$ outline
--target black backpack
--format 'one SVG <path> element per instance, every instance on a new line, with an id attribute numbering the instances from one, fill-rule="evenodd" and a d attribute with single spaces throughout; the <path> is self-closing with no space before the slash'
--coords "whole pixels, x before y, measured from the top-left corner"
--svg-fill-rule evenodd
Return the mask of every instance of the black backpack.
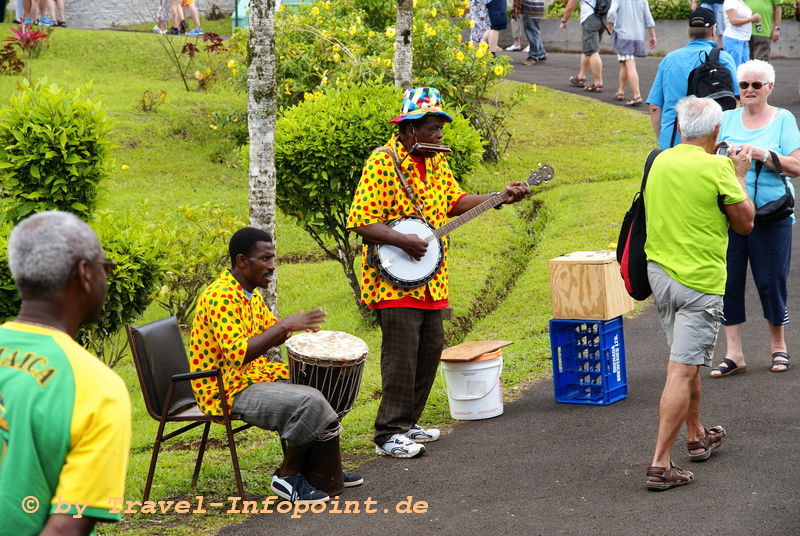
<path id="1" fill-rule="evenodd" d="M 714 99 L 722 107 L 723 111 L 736 108 L 736 100 L 734 92 L 732 76 L 726 65 L 719 60 L 721 48 L 715 47 L 709 53 L 705 52 L 706 59 L 689 73 L 686 96 L 692 95 Z M 677 128 L 677 119 L 675 120 L 670 145 L 674 147 Z"/>
<path id="2" fill-rule="evenodd" d="M 620 266 L 620 273 L 624 281 L 626 289 L 630 296 L 637 300 L 646 300 L 652 293 L 647 273 L 647 258 L 644 250 L 647 237 L 644 198 L 644 191 L 651 166 L 661 150 L 656 149 L 649 154 L 645 164 L 640 190 L 635 195 L 631 206 L 625 215 L 621 227 L 618 239 L 616 253 L 617 260 Z"/>
<path id="3" fill-rule="evenodd" d="M 602 18 L 606 16 L 610 8 L 611 0 L 596 0 L 593 8 L 594 14 L 602 19 Z"/>

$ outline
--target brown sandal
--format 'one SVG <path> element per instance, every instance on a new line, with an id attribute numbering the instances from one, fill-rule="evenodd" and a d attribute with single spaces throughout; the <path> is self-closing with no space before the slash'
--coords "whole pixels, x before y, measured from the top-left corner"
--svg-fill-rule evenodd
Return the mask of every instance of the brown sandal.
<path id="1" fill-rule="evenodd" d="M 585 85 L 586 79 L 584 78 L 580 78 L 576 76 L 573 76 L 569 78 L 569 82 L 574 86 L 581 87 L 582 89 Z"/>
<path id="2" fill-rule="evenodd" d="M 657 491 L 661 491 L 669 489 L 673 487 L 689 484 L 693 481 L 694 477 L 692 472 L 678 468 L 671 461 L 668 469 L 663 467 L 653 466 L 648 467 L 647 472 L 648 480 L 644 483 L 649 490 Z"/>
<path id="3" fill-rule="evenodd" d="M 720 446 L 722 441 L 727 435 L 726 431 L 720 426 L 716 426 L 709 429 L 704 429 L 705 435 L 702 439 L 695 441 L 687 441 L 687 450 L 690 461 L 695 462 L 705 461 L 710 457 L 714 450 Z M 692 454 L 691 450 L 704 449 L 701 453 Z"/>

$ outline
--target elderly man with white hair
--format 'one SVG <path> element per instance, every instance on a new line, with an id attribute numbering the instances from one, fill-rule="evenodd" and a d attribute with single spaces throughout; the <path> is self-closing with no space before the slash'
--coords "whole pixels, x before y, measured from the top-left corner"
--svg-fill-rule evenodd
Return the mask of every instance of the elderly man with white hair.
<path id="1" fill-rule="evenodd" d="M 675 466 L 671 459 L 672 447 L 682 426 L 686 423 L 687 453 L 690 461 L 706 461 L 727 434 L 720 425 L 705 429 L 700 418 L 701 384 L 700 367 L 710 365 L 722 315 L 726 270 L 726 254 L 729 224 L 737 233 L 746 235 L 753 227 L 754 208 L 745 188 L 744 177 L 750 162 L 751 149 L 734 150 L 729 157 L 714 154 L 722 117 L 721 106 L 711 99 L 689 96 L 680 100 L 676 107 L 682 143 L 660 153 L 653 162 L 644 192 L 647 233 L 645 248 L 648 261 L 648 278 L 670 349 L 666 378 L 660 402 L 657 440 L 651 464 L 647 470 L 646 488 L 653 490 L 663 490 L 693 482 L 694 474 Z"/>
<path id="2" fill-rule="evenodd" d="M 121 513 L 114 510 L 109 498 L 123 496 L 131 432 L 131 408 L 127 390 L 121 378 L 79 345 L 73 338 L 81 325 L 96 320 L 101 312 L 105 298 L 107 277 L 116 265 L 107 258 L 93 230 L 74 215 L 63 212 L 44 212 L 25 219 L 14 228 L 8 241 L 8 263 L 23 303 L 15 320 L 0 326 L 0 516 L 5 534 L 91 534 L 97 521 L 120 521 Z"/>

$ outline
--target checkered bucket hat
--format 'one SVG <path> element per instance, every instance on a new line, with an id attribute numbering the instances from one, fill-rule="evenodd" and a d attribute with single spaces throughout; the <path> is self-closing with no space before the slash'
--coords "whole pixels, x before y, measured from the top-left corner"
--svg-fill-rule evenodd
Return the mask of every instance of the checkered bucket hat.
<path id="1" fill-rule="evenodd" d="M 400 115 L 389 121 L 392 123 L 399 123 L 406 120 L 411 120 L 418 119 L 428 114 L 434 114 L 442 116 L 448 122 L 452 122 L 452 117 L 441 109 L 441 99 L 439 91 L 435 88 L 430 87 L 411 88 L 404 92 L 402 104 L 402 110 Z"/>

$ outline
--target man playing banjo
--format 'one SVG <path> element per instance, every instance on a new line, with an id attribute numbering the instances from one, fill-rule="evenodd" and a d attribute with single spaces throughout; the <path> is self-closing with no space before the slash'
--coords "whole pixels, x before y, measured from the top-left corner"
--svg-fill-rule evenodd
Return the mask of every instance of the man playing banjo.
<path id="1" fill-rule="evenodd" d="M 418 423 L 434 381 L 444 342 L 442 310 L 448 307 L 447 238 L 441 238 L 441 251 L 435 254 L 430 278 L 418 276 L 413 265 L 430 257 L 430 248 L 439 247 L 439 241 L 426 241 L 413 231 L 403 232 L 404 227 L 394 220 L 414 216 L 428 223 L 420 227 L 438 229 L 446 223 L 447 218 L 460 215 L 492 198 L 495 194 L 474 195 L 464 192 L 454 178 L 443 152 L 449 152 L 449 148 L 441 145 L 443 125 L 453 119 L 441 109 L 439 92 L 434 88 L 423 87 L 405 90 L 401 114 L 390 121 L 398 125 L 398 130 L 383 147 L 376 149 L 366 161 L 348 218 L 348 227 L 373 245 L 384 246 L 399 253 L 396 259 L 382 257 L 376 262 L 371 253 L 372 246 L 365 245 L 362 254 L 361 301 L 377 311 L 382 333 L 381 363 L 382 400 L 376 417 L 374 439 L 377 454 L 409 459 L 425 452 L 421 443 L 438 440 L 439 430 L 422 428 Z M 513 203 L 530 195 L 529 187 L 515 181 L 504 188 L 505 203 Z M 393 265 L 409 265 L 410 276 L 399 274 L 395 277 L 386 272 Z"/>

